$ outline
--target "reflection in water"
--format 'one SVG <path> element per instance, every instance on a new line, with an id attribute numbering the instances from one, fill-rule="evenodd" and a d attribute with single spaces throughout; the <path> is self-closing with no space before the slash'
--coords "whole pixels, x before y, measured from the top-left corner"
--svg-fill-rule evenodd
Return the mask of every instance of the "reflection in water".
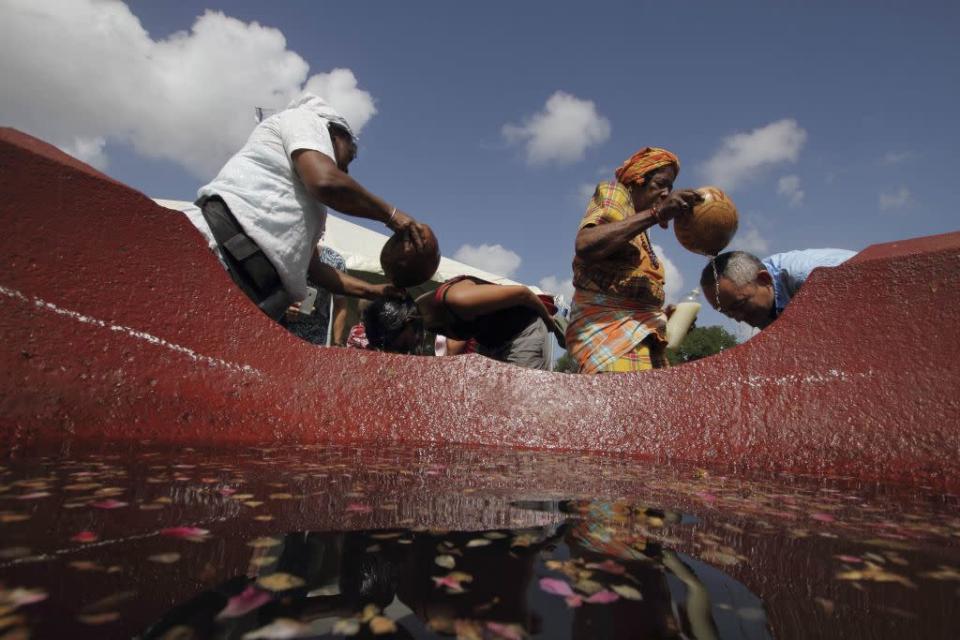
<path id="1" fill-rule="evenodd" d="M 302 532 L 250 541 L 252 576 L 239 576 L 173 609 L 145 633 L 145 638 L 246 638 L 339 636 L 417 638 L 444 636 L 471 638 L 717 638 L 718 631 L 712 615 L 711 589 L 721 600 L 733 588 L 745 589 L 721 572 L 707 585 L 681 556 L 648 537 L 650 530 L 681 522 L 680 515 L 617 501 L 567 501 L 524 505 L 564 514 L 560 524 L 535 528 L 462 531 L 389 530 L 345 532 Z M 767 638 L 767 622 L 758 599 L 753 598 L 752 609 L 760 614 L 743 620 L 724 637 Z M 683 586 L 671 589 L 670 581 Z"/>
<path id="2" fill-rule="evenodd" d="M 957 638 L 956 602 L 960 596 L 960 510 L 957 498 L 905 488 L 857 485 L 842 479 L 740 476 L 722 471 L 592 454 L 457 447 L 323 445 L 220 449 L 175 449 L 139 443 L 105 452 L 64 448 L 53 456 L 11 454 L 0 462 L 0 639 L 25 638 L 245 638 L 355 636 L 498 638 L 632 637 L 743 638 Z"/>

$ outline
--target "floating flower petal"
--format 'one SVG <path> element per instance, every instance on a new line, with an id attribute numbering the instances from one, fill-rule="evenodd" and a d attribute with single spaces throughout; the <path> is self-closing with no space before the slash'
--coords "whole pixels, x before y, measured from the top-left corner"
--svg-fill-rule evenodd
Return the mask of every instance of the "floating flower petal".
<path id="1" fill-rule="evenodd" d="M 110 498 L 106 499 L 95 502 L 90 503 L 90 506 L 100 509 L 110 510 L 123 507 L 128 506 L 128 503 L 120 501 Z"/>
<path id="2" fill-rule="evenodd" d="M 541 578 L 539 582 L 540 588 L 544 591 L 551 594 L 561 596 L 573 596 L 575 595 L 569 583 L 563 580 L 552 578 Z"/>
<path id="3" fill-rule="evenodd" d="M 99 537 L 95 532 L 89 531 L 81 531 L 71 537 L 71 541 L 83 543 L 89 543 L 97 541 Z"/>
<path id="4" fill-rule="evenodd" d="M 297 576 L 290 574 L 279 572 L 260 577 L 256 583 L 261 587 L 273 591 L 283 591 L 302 587 L 305 583 L 303 579 Z"/>
<path id="5" fill-rule="evenodd" d="M 616 594 L 625 599 L 638 601 L 643 599 L 642 593 L 632 586 L 628 585 L 612 585 L 611 588 Z"/>
<path id="6" fill-rule="evenodd" d="M 602 590 L 592 595 L 586 599 L 586 602 L 596 604 L 608 604 L 619 600 L 619 594 L 606 590 Z"/>
<path id="7" fill-rule="evenodd" d="M 209 536 L 209 531 L 201 528 L 186 526 L 180 526 L 163 529 L 160 531 L 161 535 L 172 537 L 185 539 L 196 542 L 205 540 Z"/>
<path id="8" fill-rule="evenodd" d="M 229 598 L 226 606 L 215 616 L 219 619 L 224 618 L 240 617 L 270 601 L 272 598 L 268 593 L 261 591 L 250 585 L 239 594 Z"/>

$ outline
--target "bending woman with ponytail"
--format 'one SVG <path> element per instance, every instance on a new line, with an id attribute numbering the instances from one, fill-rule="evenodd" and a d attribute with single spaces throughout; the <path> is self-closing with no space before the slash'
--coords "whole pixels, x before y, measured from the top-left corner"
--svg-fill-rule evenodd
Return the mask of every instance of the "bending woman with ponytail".
<path id="1" fill-rule="evenodd" d="M 381 350 L 402 353 L 415 353 L 423 340 L 423 331 L 427 330 L 460 340 L 476 339 L 480 355 L 528 368 L 549 370 L 547 343 L 548 333 L 553 333 L 563 345 L 563 334 L 553 317 L 553 312 L 542 299 L 525 286 L 499 285 L 469 276 L 459 276 L 444 283 L 435 291 L 422 295 L 414 301 L 377 300 L 364 312 L 364 324 L 371 346 Z"/>

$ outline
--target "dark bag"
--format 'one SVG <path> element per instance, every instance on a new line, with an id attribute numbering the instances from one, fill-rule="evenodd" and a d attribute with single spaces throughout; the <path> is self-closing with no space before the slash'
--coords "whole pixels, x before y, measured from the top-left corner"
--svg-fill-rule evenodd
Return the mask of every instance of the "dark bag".
<path id="1" fill-rule="evenodd" d="M 216 196 L 200 198 L 196 203 L 216 240 L 221 253 L 227 265 L 228 272 L 233 280 L 262 311 L 275 320 L 280 320 L 290 304 L 290 299 L 275 268 L 260 248 L 243 230 L 223 200 Z"/>

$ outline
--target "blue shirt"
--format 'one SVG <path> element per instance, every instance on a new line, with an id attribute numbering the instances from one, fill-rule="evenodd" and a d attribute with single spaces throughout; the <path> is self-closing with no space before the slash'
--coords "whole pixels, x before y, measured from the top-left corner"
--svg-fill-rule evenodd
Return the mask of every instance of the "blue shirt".
<path id="1" fill-rule="evenodd" d="M 775 312 L 778 316 L 801 287 L 813 270 L 818 267 L 834 267 L 854 256 L 856 252 L 838 249 L 807 249 L 775 254 L 763 259 L 762 262 L 765 268 L 772 276 L 775 299 Z"/>

